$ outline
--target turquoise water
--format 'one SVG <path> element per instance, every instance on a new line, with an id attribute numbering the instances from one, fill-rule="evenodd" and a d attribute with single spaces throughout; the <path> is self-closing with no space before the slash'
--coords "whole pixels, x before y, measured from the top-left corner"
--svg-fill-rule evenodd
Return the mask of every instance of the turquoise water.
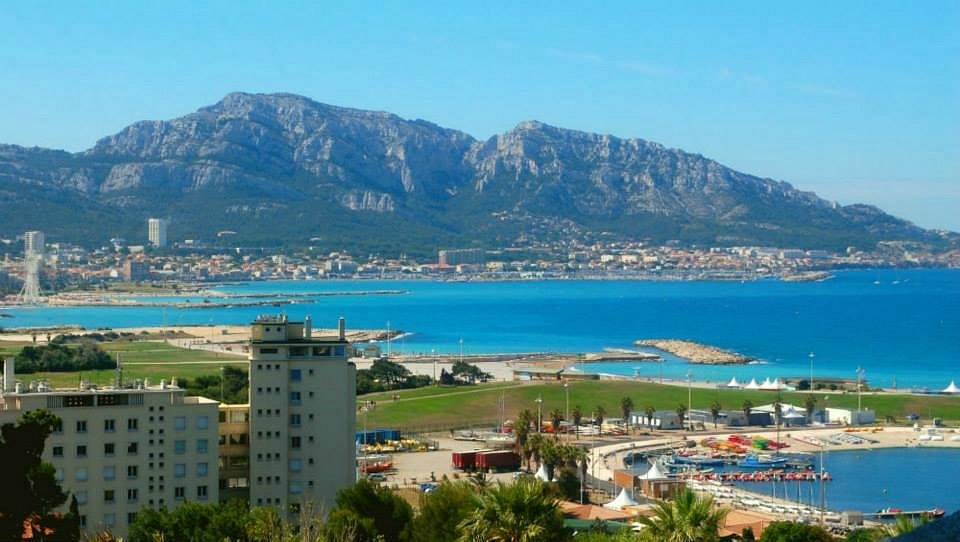
<path id="1" fill-rule="evenodd" d="M 294 319 L 311 313 L 316 326 L 334 327 L 337 316 L 345 316 L 349 327 L 400 328 L 413 334 L 392 344 L 393 350 L 407 352 L 458 352 L 462 338 L 464 353 L 528 351 L 586 352 L 611 347 L 628 347 L 639 338 L 686 338 L 731 349 L 761 359 L 763 364 L 732 367 L 692 366 L 669 356 L 662 369 L 668 378 L 682 378 L 690 369 L 699 381 L 809 375 L 809 352 L 815 352 L 815 375 L 855 378 L 857 366 L 863 366 L 872 385 L 925 386 L 941 389 L 952 379 L 960 380 L 960 270 L 869 270 L 838 273 L 834 279 L 815 283 L 757 282 L 539 281 L 484 283 L 443 283 L 424 281 L 345 281 L 261 282 L 220 287 L 224 291 L 240 294 L 349 291 L 400 289 L 410 292 L 404 295 L 328 297 L 313 298 L 313 302 L 277 307 L 182 309 L 99 307 L 4 309 L 16 317 L 0 321 L 5 327 L 74 324 L 90 328 L 172 324 L 249 323 L 258 313 L 285 311 Z M 592 363 L 588 370 L 657 379 L 659 363 Z"/>
<path id="2" fill-rule="evenodd" d="M 874 512 L 883 508 L 892 507 L 910 511 L 943 508 L 949 513 L 960 510 L 960 492 L 956 491 L 955 483 L 960 471 L 960 449 L 890 448 L 871 451 L 847 451 L 827 453 L 825 459 L 826 470 L 833 476 L 833 481 L 826 483 L 826 508 L 839 511 L 852 510 Z M 808 482 L 740 483 L 741 487 L 760 493 L 773 494 L 775 489 L 777 497 L 819 506 L 819 484 Z"/>

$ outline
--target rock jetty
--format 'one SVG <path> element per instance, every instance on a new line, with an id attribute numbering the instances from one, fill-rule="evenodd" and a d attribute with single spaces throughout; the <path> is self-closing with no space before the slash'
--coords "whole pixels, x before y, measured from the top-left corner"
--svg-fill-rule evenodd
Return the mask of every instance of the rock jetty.
<path id="1" fill-rule="evenodd" d="M 672 339 L 649 339 L 647 340 L 638 340 L 633 344 L 640 346 L 652 347 L 669 353 L 673 355 L 687 360 L 692 363 L 699 364 L 724 365 L 746 364 L 754 360 L 754 358 L 730 351 L 692 341 Z"/>

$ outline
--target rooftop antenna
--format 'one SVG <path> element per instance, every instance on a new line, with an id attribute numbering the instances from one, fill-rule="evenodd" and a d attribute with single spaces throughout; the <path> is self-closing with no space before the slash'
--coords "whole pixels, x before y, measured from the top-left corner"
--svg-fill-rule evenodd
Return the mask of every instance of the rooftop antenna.
<path id="1" fill-rule="evenodd" d="M 121 353 L 118 350 L 116 353 L 116 386 L 118 389 L 122 388 L 123 383 L 122 376 Z"/>

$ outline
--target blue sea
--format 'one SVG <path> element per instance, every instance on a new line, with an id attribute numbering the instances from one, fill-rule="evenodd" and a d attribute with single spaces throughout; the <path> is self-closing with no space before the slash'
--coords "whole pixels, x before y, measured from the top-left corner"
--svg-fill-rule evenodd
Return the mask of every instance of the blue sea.
<path id="1" fill-rule="evenodd" d="M 335 292 L 398 289 L 406 294 L 297 298 L 304 302 L 278 308 L 264 307 L 201 309 L 89 307 L 3 309 L 14 317 L 0 321 L 6 327 L 76 324 L 87 328 L 185 324 L 245 324 L 263 312 L 286 311 L 293 319 L 311 314 L 317 327 L 334 327 L 338 316 L 345 316 L 349 327 L 403 329 L 411 334 L 390 344 L 394 352 L 459 352 L 462 338 L 463 353 L 555 351 L 560 352 L 590 352 L 608 348 L 630 348 L 634 340 L 645 338 L 685 338 L 733 350 L 760 359 L 758 364 L 729 367 L 698 366 L 667 356 L 662 368 L 666 378 L 684 378 L 689 370 L 697 380 L 742 380 L 810 375 L 810 352 L 814 352 L 814 375 L 854 378 L 860 366 L 873 386 L 944 388 L 953 379 L 960 381 L 960 270 L 860 270 L 839 272 L 834 278 L 820 282 L 786 282 L 770 280 L 748 282 L 556 281 L 484 282 L 382 281 L 367 280 L 260 282 L 221 286 L 216 289 L 235 294 Z M 589 364 L 583 370 L 658 379 L 661 363 L 628 362 Z"/>

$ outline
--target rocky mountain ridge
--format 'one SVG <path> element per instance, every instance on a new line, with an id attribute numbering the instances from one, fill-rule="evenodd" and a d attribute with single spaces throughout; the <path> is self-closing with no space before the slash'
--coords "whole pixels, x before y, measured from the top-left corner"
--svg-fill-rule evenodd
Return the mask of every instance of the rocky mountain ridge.
<path id="1" fill-rule="evenodd" d="M 297 95 L 232 93 L 218 103 L 174 120 L 138 122 L 78 153 L 0 145 L 0 227 L 7 229 L 42 228 L 54 238 L 98 242 L 119 235 L 135 241 L 145 236 L 144 220 L 151 215 L 172 218 L 172 237 L 210 239 L 220 230 L 235 230 L 240 240 L 265 244 L 303 244 L 309 240 L 333 247 L 369 246 L 398 252 L 416 247 L 431 251 L 441 244 L 503 246 L 536 230 L 541 237 L 563 237 L 563 230 L 551 232 L 534 224 L 566 222 L 585 232 L 661 242 L 672 239 L 701 244 L 765 244 L 811 248 L 867 247 L 881 240 L 937 241 L 937 236 L 867 205 L 839 206 L 785 183 L 738 172 L 704 157 L 646 141 L 563 129 L 534 121 L 522 122 L 510 131 L 482 141 L 462 132 L 390 114 L 325 105 Z M 25 208 L 43 211 L 46 219 L 17 214 Z"/>

